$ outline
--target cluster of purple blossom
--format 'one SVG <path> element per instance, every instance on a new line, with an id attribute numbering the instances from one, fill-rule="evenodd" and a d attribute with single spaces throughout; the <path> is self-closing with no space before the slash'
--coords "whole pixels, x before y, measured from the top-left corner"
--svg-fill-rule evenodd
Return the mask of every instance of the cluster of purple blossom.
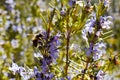
<path id="1" fill-rule="evenodd" d="M 112 20 L 111 22 L 112 18 L 111 16 L 106 16 L 108 17 L 104 16 L 106 17 L 101 16 L 100 19 L 101 20 L 97 23 L 100 23 L 100 25 L 97 24 L 96 18 L 95 15 L 94 17 L 95 13 L 92 18 L 86 23 L 85 27 L 82 32 L 83 36 L 82 34 L 83 39 L 85 39 L 87 43 L 89 40 L 89 36 L 95 34 L 95 37 L 99 38 L 102 34 L 103 30 L 106 29 L 107 30 L 111 28 L 110 26 L 112 26 Z M 87 54 L 89 57 L 92 52 L 92 51 L 96 54 L 93 54 L 93 59 L 96 60 L 100 59 L 100 57 L 101 57 L 104 52 L 105 54 L 105 50 L 106 46 L 105 43 L 101 42 L 97 42 L 96 44 L 90 43 L 90 46 L 87 52 Z M 98 30 L 94 30 L 96 29 L 96 25 Z"/>
<path id="2" fill-rule="evenodd" d="M 45 32 L 42 33 L 44 34 L 40 34 L 36 35 L 36 37 L 33 41 L 34 46 L 37 47 L 38 45 L 38 48 L 43 48 L 41 49 L 45 50 L 45 53 L 42 53 L 42 59 L 40 59 L 41 67 L 42 71 L 40 73 L 36 67 L 35 71 L 37 80 L 42 80 L 40 79 L 45 80 L 50 80 L 55 76 L 51 73 L 50 72 L 49 67 L 53 61 L 54 62 L 55 62 L 58 56 L 58 47 L 60 43 L 59 38 L 59 36 L 57 35 L 53 37 L 48 40 L 47 33 Z"/>
<path id="3" fill-rule="evenodd" d="M 111 28 L 112 24 L 112 17 L 110 16 L 100 16 L 100 17 L 98 20 L 97 17 L 98 17 L 97 12 L 96 14 L 95 12 L 90 15 L 93 16 L 89 19 L 88 20 L 86 24 L 85 23 L 85 28 L 82 30 L 82 34 L 83 40 L 84 38 L 88 45 L 88 48 L 86 52 L 86 55 L 89 57 L 92 55 L 93 60 L 96 61 L 101 59 L 104 53 L 106 53 L 106 44 L 104 43 L 100 40 L 98 40 L 102 35 L 102 34 L 105 30 L 109 30 Z M 101 70 L 99 70 L 96 76 L 97 80 L 103 80 L 104 72 Z M 105 0 L 103 1 L 104 3 L 104 7 L 109 7 L 109 0 Z M 102 0 L 101 1 L 102 3 Z"/>
<path id="4" fill-rule="evenodd" d="M 93 48 L 94 53 L 93 56 L 94 61 L 99 60 L 104 53 L 106 53 L 106 49 L 105 51 L 106 47 L 106 44 L 102 42 L 99 42 L 95 44 Z"/>
<path id="5" fill-rule="evenodd" d="M 97 80 L 103 80 L 104 78 L 102 77 L 106 74 L 101 70 L 99 70 L 96 76 Z"/>
<path id="6" fill-rule="evenodd" d="M 108 31 L 111 27 L 113 23 L 112 21 L 112 17 L 110 16 L 101 17 L 103 16 L 100 17 L 100 22 L 102 29 L 107 29 Z"/>
<path id="7" fill-rule="evenodd" d="M 54 74 L 50 72 L 46 71 L 45 72 L 41 71 L 41 73 L 36 67 L 34 70 L 34 74 L 36 78 L 36 80 L 52 80 L 52 79 L 54 76 Z M 46 67 L 46 63 L 45 65 L 42 67 Z M 44 69 L 45 71 L 45 68 Z"/>
<path id="8" fill-rule="evenodd" d="M 38 44 L 42 44 L 44 45 L 39 45 L 38 47 L 40 48 L 45 47 L 43 49 L 47 50 L 45 51 L 49 53 L 43 53 L 42 58 L 40 61 L 41 65 L 41 67 L 42 71 L 40 73 L 37 68 L 34 70 L 37 80 L 50 80 L 55 76 L 51 73 L 50 72 L 49 67 L 51 64 L 51 63 L 55 61 L 58 56 L 58 49 L 57 49 L 60 43 L 58 38 L 60 37 L 58 36 L 56 36 L 52 37 L 48 42 L 47 37 L 48 39 L 47 34 L 46 32 L 43 32 L 43 34 L 36 35 L 36 39 L 32 41 L 34 42 L 33 43 L 37 48 L 37 46 Z M 36 43 L 37 41 L 38 43 Z M 42 41 L 44 42 L 41 42 Z"/>
<path id="9" fill-rule="evenodd" d="M 16 73 L 19 73 L 21 77 L 25 79 L 23 80 L 27 80 L 33 77 L 37 78 L 35 79 L 38 80 L 52 80 L 52 79 L 54 76 L 55 75 L 51 73 L 49 69 L 49 67 L 51 64 L 51 63 L 55 62 L 55 61 L 58 56 L 58 47 L 60 43 L 59 40 L 59 36 L 57 35 L 53 37 L 48 41 L 45 40 L 47 40 L 47 36 L 46 32 L 43 32 L 43 34 L 39 34 L 35 36 L 37 37 L 33 40 L 33 45 L 41 50 L 43 50 L 41 49 L 45 50 L 45 53 L 40 54 L 43 56 L 42 57 L 38 56 L 34 56 L 41 59 L 39 59 L 40 64 L 39 65 L 41 66 L 41 70 L 40 72 L 36 66 L 33 71 L 32 69 L 27 70 L 23 67 L 19 67 L 17 64 L 13 63 L 12 62 L 12 67 L 9 68 L 9 70 L 13 71 L 14 76 Z M 41 53 L 37 53 L 39 54 Z M 43 47 L 45 48 L 42 48 Z"/>
<path id="10" fill-rule="evenodd" d="M 5 0 L 6 5 L 6 9 L 10 11 L 11 11 L 15 8 L 15 4 L 17 4 L 13 1 L 15 0 Z"/>
<path id="11" fill-rule="evenodd" d="M 100 59 L 102 58 L 100 57 L 102 57 L 105 52 L 106 54 L 106 49 L 105 51 L 106 47 L 106 44 L 101 41 L 102 42 L 98 42 L 94 44 L 91 42 L 90 41 L 89 46 L 87 50 L 86 55 L 88 56 L 92 55 L 93 60 L 96 61 Z M 86 26 L 84 30 L 82 31 L 83 37 L 86 41 L 87 43 L 89 40 L 89 38 L 90 34 L 96 34 L 97 38 L 98 37 L 102 34 L 98 33 L 100 32 L 98 31 L 95 33 L 95 29 L 96 21 L 97 20 L 91 19 L 90 22 L 85 25 Z M 97 74 L 96 76 L 97 80 L 103 80 L 103 75 L 104 77 L 103 72 L 101 69 Z M 108 29 L 109 25 L 109 23 L 108 23 L 104 20 L 102 24 L 101 22 L 101 26 L 102 28 L 100 30 L 101 33 L 103 28 L 104 29 Z M 111 25 L 111 22 L 110 23 Z"/>
<path id="12" fill-rule="evenodd" d="M 13 72 L 14 75 L 18 74 L 23 78 L 21 79 L 27 80 L 33 77 L 34 77 L 34 73 L 32 69 L 27 69 L 23 67 L 17 65 L 16 63 L 12 62 L 12 66 L 8 68 L 10 69 L 9 70 Z"/>

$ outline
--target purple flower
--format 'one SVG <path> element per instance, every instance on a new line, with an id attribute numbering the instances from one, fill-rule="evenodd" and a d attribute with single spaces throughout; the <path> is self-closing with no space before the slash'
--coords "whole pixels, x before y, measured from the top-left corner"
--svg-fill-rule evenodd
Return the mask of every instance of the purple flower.
<path id="1" fill-rule="evenodd" d="M 87 34 L 87 32 L 84 28 L 82 31 L 82 38 L 87 41 L 88 41 Z"/>
<path id="2" fill-rule="evenodd" d="M 14 9 L 15 5 L 15 4 L 14 0 L 5 0 L 6 6 L 7 9 L 11 11 L 12 10 Z"/>
<path id="3" fill-rule="evenodd" d="M 103 17 L 101 15 L 100 19 L 100 23 L 102 28 L 105 29 L 110 29 L 113 23 L 112 22 L 112 17 L 111 16 Z"/>
<path id="4" fill-rule="evenodd" d="M 19 66 L 15 63 L 13 61 L 12 66 L 13 67 L 9 67 L 9 70 L 13 71 L 14 76 L 19 70 Z"/>
<path id="5" fill-rule="evenodd" d="M 34 77 L 34 73 L 32 69 L 27 70 L 23 68 L 24 69 L 20 70 L 20 74 L 23 80 L 28 80 L 33 77 Z"/>
<path id="6" fill-rule="evenodd" d="M 42 73 L 46 73 L 48 70 L 48 65 L 45 59 L 43 59 L 41 64 L 42 72 Z M 48 61 L 50 61 L 49 59 Z"/>
<path id="7" fill-rule="evenodd" d="M 52 63 L 52 57 L 50 56 L 44 56 L 44 60 L 46 63 L 48 65 Z"/>
<path id="8" fill-rule="evenodd" d="M 75 0 L 69 0 L 68 4 L 72 7 L 75 3 L 77 1 Z"/>
<path id="9" fill-rule="evenodd" d="M 82 34 L 83 40 L 84 38 L 87 42 L 88 38 L 87 40 L 87 34 L 90 33 L 90 34 L 94 33 L 94 31 L 95 27 L 94 27 L 96 23 L 96 18 L 94 13 L 90 15 L 92 16 L 92 18 L 88 20 L 86 24 L 84 29 L 82 30 Z"/>
<path id="10" fill-rule="evenodd" d="M 66 12 L 63 8 L 60 12 L 61 17 L 62 16 L 65 16 L 66 14 Z"/>
<path id="11" fill-rule="evenodd" d="M 47 72 L 49 73 L 45 73 L 38 71 L 37 67 L 34 68 L 34 72 L 36 79 L 37 80 L 52 80 L 52 79 L 54 76 L 54 74 Z"/>
<path id="12" fill-rule="evenodd" d="M 109 8 L 110 4 L 110 0 L 104 0 L 104 6 Z"/>
<path id="13" fill-rule="evenodd" d="M 102 42 L 98 42 L 100 43 L 96 43 L 93 48 L 94 53 L 93 56 L 94 61 L 99 60 L 104 53 L 106 53 L 106 49 L 105 51 L 106 47 L 106 44 Z"/>
<path id="14" fill-rule="evenodd" d="M 90 56 L 93 50 L 93 45 L 94 44 L 90 43 L 90 46 L 86 53 L 87 56 Z"/>
<path id="15" fill-rule="evenodd" d="M 34 69 L 34 74 L 36 78 L 36 80 L 42 80 L 43 78 L 43 73 L 37 70 L 39 69 L 36 67 Z"/>
<path id="16" fill-rule="evenodd" d="M 58 49 L 57 49 L 60 44 L 59 37 L 60 36 L 55 36 L 50 40 L 52 41 L 48 44 L 50 45 L 49 50 L 50 56 L 51 56 L 53 60 L 57 58 L 58 56 Z"/>
<path id="17" fill-rule="evenodd" d="M 23 79 L 23 80 L 27 80 L 34 76 L 34 74 L 32 70 L 33 69 L 25 69 L 24 67 L 20 67 L 15 63 L 13 61 L 12 66 L 13 67 L 9 67 L 9 70 L 11 70 L 15 76 L 16 73 L 19 73 L 20 75 Z"/>
<path id="18" fill-rule="evenodd" d="M 34 74 L 37 75 L 35 74 L 39 73 L 38 69 L 35 65 L 34 70 Z"/>
<path id="19" fill-rule="evenodd" d="M 71 80 L 71 77 L 69 76 L 67 76 L 67 80 Z"/>
<path id="20" fill-rule="evenodd" d="M 96 76 L 97 78 L 97 80 L 103 80 L 104 78 L 105 73 L 101 70 L 100 69 Z"/>
<path id="21" fill-rule="evenodd" d="M 94 29 L 95 23 L 96 21 L 93 19 L 91 19 L 85 26 L 87 27 L 85 28 L 87 32 L 92 33 L 94 33 Z"/>
<path id="22" fill-rule="evenodd" d="M 51 73 L 47 73 L 46 75 L 45 73 L 45 77 L 44 80 L 52 80 L 52 79 L 54 76 L 55 75 Z"/>

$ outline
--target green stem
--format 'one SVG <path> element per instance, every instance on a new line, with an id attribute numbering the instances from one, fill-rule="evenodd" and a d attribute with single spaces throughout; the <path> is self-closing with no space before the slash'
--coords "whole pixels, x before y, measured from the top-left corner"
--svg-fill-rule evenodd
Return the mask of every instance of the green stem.
<path id="1" fill-rule="evenodd" d="M 92 50 L 93 48 L 93 47 L 98 37 L 96 37 L 97 30 L 98 32 L 99 30 L 99 23 L 100 25 L 99 21 L 95 21 L 97 22 L 97 26 L 96 24 L 97 27 L 94 34 L 93 35 L 92 39 L 93 40 L 89 41 L 89 47 L 91 42 L 92 45 Z M 82 76 L 81 80 L 84 80 L 84 77 L 87 70 L 88 69 L 88 65 L 90 62 L 91 57 L 87 57 L 87 61 L 86 64 L 83 75 Z M 95 53 L 92 51 L 91 54 L 92 55 Z"/>

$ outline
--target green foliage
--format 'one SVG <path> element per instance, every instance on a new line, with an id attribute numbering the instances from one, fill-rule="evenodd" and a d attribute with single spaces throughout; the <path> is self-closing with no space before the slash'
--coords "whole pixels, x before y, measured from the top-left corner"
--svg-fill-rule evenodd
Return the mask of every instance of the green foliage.
<path id="1" fill-rule="evenodd" d="M 5 6 L 5 1 L 3 0 L 0 3 L 0 75 L 0 80 L 8 80 L 11 78 L 15 78 L 19 80 L 23 79 L 19 76 L 19 74 L 15 75 L 9 70 L 9 66 L 10 68 L 12 62 L 14 62 L 21 66 L 23 66 L 29 70 L 28 68 L 34 68 L 34 66 L 37 66 L 40 71 L 42 69 L 41 68 L 39 64 L 41 62 L 39 62 L 41 58 L 34 57 L 34 53 L 41 53 L 39 50 L 34 47 L 33 46 L 32 39 L 34 35 L 39 33 L 43 31 L 43 30 L 48 31 L 50 32 L 50 36 L 59 33 L 61 34 L 60 38 L 61 46 L 59 47 L 60 53 L 59 51 L 59 56 L 57 59 L 56 64 L 53 64 L 49 66 L 51 73 L 52 71 L 55 75 L 55 79 L 61 78 L 65 76 L 66 74 L 65 72 L 66 66 L 70 66 L 68 68 L 68 72 L 69 72 L 73 75 L 73 79 L 71 80 L 78 80 L 81 78 L 82 74 L 82 69 L 84 69 L 88 58 L 85 54 L 86 47 L 90 47 L 89 42 L 93 39 L 94 35 L 89 38 L 91 39 L 87 42 L 82 40 L 81 32 L 83 28 L 84 28 L 87 21 L 87 20 L 91 18 L 91 14 L 92 12 L 96 12 L 97 21 L 99 21 L 101 16 L 107 15 L 106 11 L 107 11 L 108 8 L 104 6 L 104 2 L 100 2 L 94 5 L 93 4 L 89 5 L 83 2 L 83 7 L 78 4 L 72 6 L 72 7 L 68 4 L 68 0 L 60 0 L 60 2 L 57 2 L 57 0 L 53 0 L 49 1 L 49 0 L 44 1 L 40 0 L 15 0 L 16 4 L 16 5 L 13 11 L 7 10 Z M 107 44 L 107 55 L 106 55 L 104 60 L 101 61 L 105 61 L 105 66 L 100 67 L 100 62 L 99 64 L 100 59 L 98 62 L 93 61 L 93 59 L 88 59 L 91 64 L 88 70 L 85 75 L 85 79 L 93 79 L 89 76 L 94 76 L 98 70 L 98 69 L 102 69 L 108 73 L 112 73 L 111 74 L 115 71 L 119 70 L 120 66 L 120 39 L 119 35 L 120 31 L 119 24 L 120 20 L 119 19 L 114 21 L 114 27 L 108 31 L 104 30 L 102 34 L 96 41 L 96 42 L 105 40 Z M 68 43 L 69 48 L 68 52 L 69 54 L 68 65 L 66 65 L 66 46 L 68 38 L 69 38 L 69 45 Z M 17 45 L 19 46 L 15 47 L 12 44 L 13 39 L 18 41 Z M 65 15 L 60 14 L 63 8 L 65 12 Z M 120 74 L 116 74 L 116 77 L 120 78 Z M 79 45 L 76 50 L 76 44 Z M 7 21 L 11 21 L 10 23 Z M 19 19 L 18 21 L 16 20 Z"/>

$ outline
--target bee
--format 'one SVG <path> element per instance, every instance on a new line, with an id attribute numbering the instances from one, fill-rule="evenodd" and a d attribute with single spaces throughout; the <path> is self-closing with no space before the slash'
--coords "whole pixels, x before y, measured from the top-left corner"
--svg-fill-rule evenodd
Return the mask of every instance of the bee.
<path id="1" fill-rule="evenodd" d="M 34 47 L 37 47 L 38 43 L 38 38 L 37 40 L 36 38 L 32 40 Z"/>
<path id="2" fill-rule="evenodd" d="M 40 38 L 44 35 L 41 34 L 39 34 L 35 36 L 32 41 L 33 42 L 33 46 L 36 47 L 38 46 L 38 43 L 41 43 Z"/>

